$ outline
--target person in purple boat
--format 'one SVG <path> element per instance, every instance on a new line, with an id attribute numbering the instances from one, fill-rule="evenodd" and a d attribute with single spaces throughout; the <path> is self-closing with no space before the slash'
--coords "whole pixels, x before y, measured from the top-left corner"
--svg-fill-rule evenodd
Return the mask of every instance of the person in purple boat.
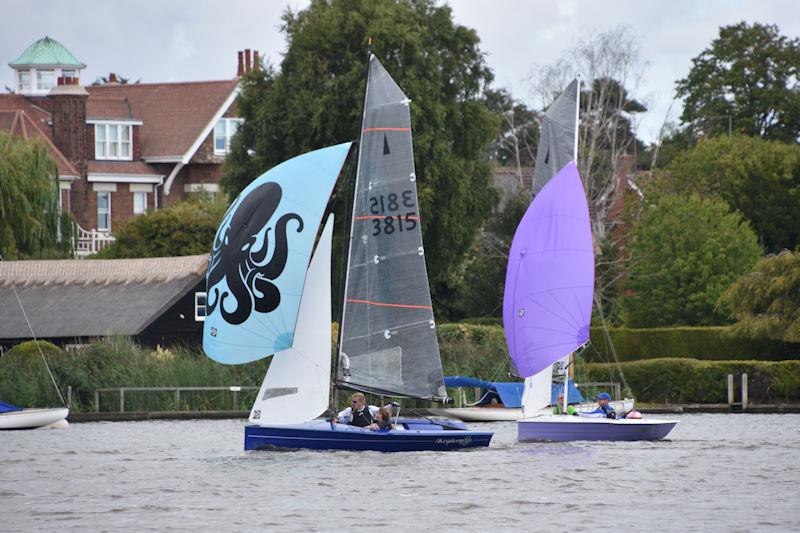
<path id="1" fill-rule="evenodd" d="M 612 419 L 623 418 L 618 416 L 614 409 L 610 404 L 611 397 L 607 392 L 603 392 L 597 395 L 596 400 L 598 404 L 598 408 L 593 411 L 584 413 L 582 411 L 579 416 L 598 418 L 607 418 Z"/>

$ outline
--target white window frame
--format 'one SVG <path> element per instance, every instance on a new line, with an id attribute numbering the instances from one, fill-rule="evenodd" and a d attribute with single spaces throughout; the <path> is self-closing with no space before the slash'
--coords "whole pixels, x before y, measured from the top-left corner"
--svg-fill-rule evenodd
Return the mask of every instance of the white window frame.
<path id="1" fill-rule="evenodd" d="M 206 318 L 207 294 L 206 292 L 195 292 L 194 297 L 194 317 L 196 322 L 204 322 Z M 205 298 L 206 303 L 201 305 L 198 301 L 200 297 Z M 202 308 L 203 312 L 202 315 L 197 312 Z"/>
<path id="2" fill-rule="evenodd" d="M 97 221 L 98 231 L 107 232 L 111 232 L 111 214 L 112 200 L 111 191 L 98 191 L 97 194 Z M 107 210 L 101 212 L 100 199 L 101 195 L 107 195 L 108 200 L 107 205 Z M 101 214 L 107 214 L 107 228 L 100 228 Z"/>
<path id="3" fill-rule="evenodd" d="M 33 88 L 33 77 L 30 70 L 19 70 L 19 88 L 20 92 L 30 92 Z M 23 84 L 23 75 L 27 76 L 27 84 Z"/>
<path id="4" fill-rule="evenodd" d="M 119 123 L 95 123 L 95 160 L 125 160 L 129 161 L 133 159 L 133 130 L 131 124 Z M 111 151 L 112 143 L 116 148 L 116 155 L 111 156 Z M 127 146 L 127 156 L 121 155 L 123 146 Z M 123 131 L 128 130 L 128 139 L 123 141 Z M 111 134 L 112 130 L 116 132 L 116 140 L 111 141 Z M 100 131 L 104 132 L 100 141 Z M 99 149 L 102 145 L 103 154 Z"/>
<path id="5" fill-rule="evenodd" d="M 147 192 L 143 191 L 135 191 L 131 194 L 133 194 L 133 214 L 138 215 L 145 214 L 147 210 Z M 141 210 L 137 210 L 137 197 L 143 198 L 143 203 L 141 207 Z"/>
<path id="6" fill-rule="evenodd" d="M 228 117 L 223 117 L 218 120 L 213 129 L 213 146 L 215 155 L 227 155 L 230 151 L 230 144 L 233 136 L 244 121 L 242 118 Z M 216 146 L 219 139 L 223 140 L 224 147 L 220 149 Z M 218 126 L 222 125 L 223 132 L 221 138 L 218 134 Z M 237 124 L 234 128 L 233 124 Z"/>
<path id="7" fill-rule="evenodd" d="M 36 74 L 36 82 L 37 90 L 42 91 L 48 90 L 56 86 L 57 80 L 56 71 L 52 69 L 37 69 Z M 41 83 L 43 78 L 46 73 L 52 76 L 52 81 L 51 85 L 45 86 Z"/>

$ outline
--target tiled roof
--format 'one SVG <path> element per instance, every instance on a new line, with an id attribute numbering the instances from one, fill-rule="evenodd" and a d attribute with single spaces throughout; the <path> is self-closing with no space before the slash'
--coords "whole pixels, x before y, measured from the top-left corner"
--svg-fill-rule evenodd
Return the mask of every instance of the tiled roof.
<path id="1" fill-rule="evenodd" d="M 30 336 L 27 324 L 19 308 L 14 291 L 19 297 L 36 335 L 43 338 L 98 336 L 112 334 L 138 334 L 189 291 L 202 282 L 207 267 L 207 255 L 140 259 L 102 260 L 68 260 L 0 262 L 0 338 L 24 338 Z"/>
<path id="2" fill-rule="evenodd" d="M 87 104 L 87 120 L 93 120 L 122 119 L 129 120 L 135 118 L 132 114 L 129 102 L 123 97 L 106 97 L 96 96 L 88 99 Z"/>
<path id="3" fill-rule="evenodd" d="M 73 165 L 55 145 L 50 136 L 45 132 L 49 132 L 49 128 L 45 126 L 43 127 L 36 121 L 31 118 L 27 111 L 23 110 L 0 110 L 0 128 L 15 136 L 19 136 L 27 140 L 36 139 L 42 140 L 45 144 L 48 155 L 55 161 L 58 171 L 59 176 L 63 177 L 67 176 L 80 177 L 78 170 Z"/>
<path id="4" fill-rule="evenodd" d="M 87 66 L 78 60 L 60 43 L 46 36 L 30 45 L 18 58 L 8 64 L 12 67 L 29 66 L 54 66 L 71 67 L 82 69 Z"/>
<path id="5" fill-rule="evenodd" d="M 140 161 L 95 161 L 89 160 L 87 164 L 89 174 L 110 174 L 133 175 L 164 175 L 156 167 Z"/>
<path id="6" fill-rule="evenodd" d="M 90 95 L 88 105 L 92 106 L 92 100 L 98 97 L 106 99 L 126 99 L 130 107 L 131 116 L 143 121 L 140 131 L 141 153 L 143 158 L 158 157 L 182 157 L 194 143 L 235 89 L 238 83 L 237 79 L 232 80 L 154 84 L 111 84 L 85 87 Z"/>

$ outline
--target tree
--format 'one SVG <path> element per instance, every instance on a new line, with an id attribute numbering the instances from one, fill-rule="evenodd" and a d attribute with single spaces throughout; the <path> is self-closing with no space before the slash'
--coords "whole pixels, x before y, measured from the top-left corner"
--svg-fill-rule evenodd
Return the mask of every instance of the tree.
<path id="1" fill-rule="evenodd" d="M 511 167 L 515 169 L 521 186 L 523 181 L 523 167 L 532 167 L 534 163 L 539 134 L 537 113 L 527 108 L 522 102 L 515 100 L 506 89 L 486 91 L 486 100 L 488 108 L 500 116 L 500 132 L 490 147 L 489 157 L 504 167 Z"/>
<path id="2" fill-rule="evenodd" d="M 603 242 L 613 224 L 609 211 L 614 200 L 615 180 L 621 156 L 644 146 L 636 137 L 634 125 L 635 115 L 646 111 L 644 104 L 633 98 L 629 92 L 636 89 L 644 67 L 639 57 L 638 39 L 627 26 L 621 26 L 609 31 L 588 35 L 555 64 L 540 68 L 532 78 L 531 83 L 544 104 L 549 105 L 577 74 L 582 76 L 582 84 L 578 146 L 578 166 L 589 201 L 595 242 Z"/>
<path id="3" fill-rule="evenodd" d="M 730 306 L 737 321 L 733 328 L 734 333 L 742 336 L 756 338 L 766 338 L 788 342 L 800 343 L 800 250 L 793 252 L 787 251 L 760 259 L 752 271 L 736 280 L 722 295 L 720 299 L 721 304 Z"/>
<path id="4" fill-rule="evenodd" d="M 701 142 L 691 149 L 678 155 L 669 166 L 671 177 L 663 183 L 675 193 L 697 193 L 708 196 L 715 196 L 727 202 L 731 208 L 740 212 L 749 220 L 766 250 L 770 252 L 778 252 L 784 248 L 793 249 L 800 243 L 800 224 L 798 220 L 798 207 L 800 203 L 800 146 L 741 136 L 721 136 Z"/>
<path id="5" fill-rule="evenodd" d="M 649 327 L 683 325 L 704 325 L 725 323 L 728 318 L 726 311 L 715 306 L 723 291 L 740 275 L 750 270 L 761 254 L 755 235 L 741 215 L 730 211 L 728 205 L 719 200 L 703 198 L 697 195 L 683 196 L 667 194 L 660 197 L 656 204 L 645 204 L 643 213 L 633 229 L 629 248 L 628 275 L 623 287 L 625 293 L 620 302 L 622 318 L 626 325 L 633 327 Z"/>
<path id="6" fill-rule="evenodd" d="M 72 249 L 72 233 L 71 216 L 60 211 L 58 182 L 55 178 L 57 174 L 55 163 L 48 157 L 45 145 L 39 141 L 28 141 L 0 130 L 0 256 L 5 260 L 45 257 L 69 257 Z"/>
<path id="7" fill-rule="evenodd" d="M 227 202 L 220 200 L 211 200 L 206 194 L 195 193 L 187 200 L 162 209 L 149 211 L 128 221 L 116 235 L 116 241 L 95 256 L 99 258 L 122 258 L 159 257 L 203 254 L 210 252 L 217 229 L 228 207 Z"/>
<path id="8" fill-rule="evenodd" d="M 692 60 L 692 66 L 687 77 L 677 81 L 677 96 L 685 99 L 682 119 L 707 135 L 735 132 L 793 143 L 800 135 L 800 48 L 800 39 L 783 36 L 776 25 L 740 23 L 721 27 L 718 36 L 706 50 Z"/>
<path id="9" fill-rule="evenodd" d="M 411 109 L 417 179 L 426 249 L 436 252 L 426 255 L 436 305 L 446 297 L 451 278 L 497 199 L 490 185 L 490 168 L 484 157 L 498 129 L 497 116 L 488 110 L 482 94 L 493 77 L 478 46 L 479 40 L 474 30 L 453 23 L 450 7 L 437 5 L 433 0 L 314 0 L 306 10 L 284 12 L 282 29 L 289 43 L 278 73 L 267 65 L 245 79 L 238 109 L 245 120 L 232 142 L 232 151 L 225 165 L 222 186 L 233 196 L 265 170 L 299 153 L 359 138 L 370 39 L 374 53 L 412 101 Z M 336 201 L 343 216 L 346 201 Z M 340 187 L 339 196 L 348 188 Z"/>

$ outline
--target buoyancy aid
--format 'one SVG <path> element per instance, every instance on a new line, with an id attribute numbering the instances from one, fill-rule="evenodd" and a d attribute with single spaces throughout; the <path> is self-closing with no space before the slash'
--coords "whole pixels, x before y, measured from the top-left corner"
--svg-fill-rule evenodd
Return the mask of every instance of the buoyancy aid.
<path id="1" fill-rule="evenodd" d="M 365 406 L 361 411 L 352 410 L 352 420 L 350 425 L 358 427 L 366 427 L 373 423 L 373 418 L 370 411 L 369 406 Z"/>

